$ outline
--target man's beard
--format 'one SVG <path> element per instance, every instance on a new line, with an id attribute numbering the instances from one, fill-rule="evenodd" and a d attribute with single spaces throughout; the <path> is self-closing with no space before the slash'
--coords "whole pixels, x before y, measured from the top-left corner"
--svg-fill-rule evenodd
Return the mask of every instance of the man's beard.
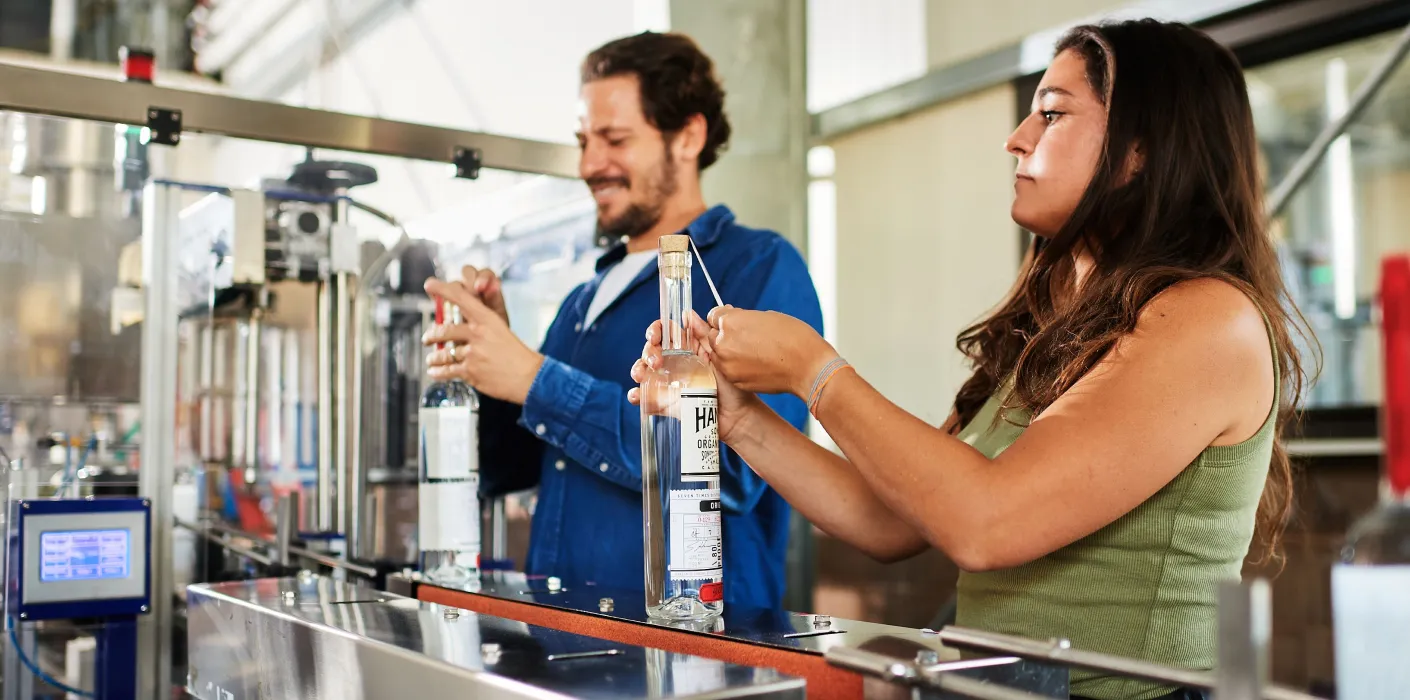
<path id="1" fill-rule="evenodd" d="M 657 225 L 661 219 L 666 200 L 676 192 L 675 163 L 668 157 L 663 159 L 659 169 L 640 184 L 645 201 L 630 203 L 623 213 L 610 220 L 604 220 L 600 213 L 597 222 L 597 232 L 599 239 L 617 240 L 623 238 L 633 238 L 645 234 Z M 630 184 L 624 179 L 617 179 L 617 183 L 630 192 Z"/>

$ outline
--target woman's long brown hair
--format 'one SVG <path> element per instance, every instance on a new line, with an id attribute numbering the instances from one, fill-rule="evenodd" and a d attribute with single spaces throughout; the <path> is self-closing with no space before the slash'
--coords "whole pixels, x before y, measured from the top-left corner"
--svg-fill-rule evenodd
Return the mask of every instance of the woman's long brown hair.
<path id="1" fill-rule="evenodd" d="M 1281 440 L 1302 390 L 1304 373 L 1290 331 L 1306 327 L 1286 291 L 1265 219 L 1252 113 L 1242 70 L 1234 56 L 1203 33 L 1183 25 L 1144 20 L 1075 28 L 1058 43 L 1057 52 L 1073 50 L 1085 58 L 1088 80 L 1109 111 L 1106 141 L 1096 172 L 1071 217 L 1055 236 L 1036 240 L 1013 293 L 991 316 L 962 332 L 956 344 L 976 368 L 956 398 L 957 425 L 966 425 L 1009 376 L 1015 384 L 1004 408 L 1029 410 L 1036 417 L 1107 355 L 1120 338 L 1134 331 L 1143 308 L 1152 298 L 1176 283 L 1197 278 L 1222 279 L 1246 293 L 1268 318 L 1280 387 L 1274 454 L 1256 519 L 1260 561 L 1279 557 L 1281 537 L 1292 509 L 1293 472 Z M 1074 256 L 1085 249 L 1096 263 L 1079 287 L 1075 281 Z M 1133 177 L 1126 165 L 1131 153 L 1139 152 L 1141 165 Z"/>

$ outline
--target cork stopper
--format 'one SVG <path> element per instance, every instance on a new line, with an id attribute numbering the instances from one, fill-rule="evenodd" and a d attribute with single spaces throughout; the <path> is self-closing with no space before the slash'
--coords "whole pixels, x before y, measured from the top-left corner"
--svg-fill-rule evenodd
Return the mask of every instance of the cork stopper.
<path id="1" fill-rule="evenodd" d="M 681 253 L 688 252 L 690 248 L 689 236 L 680 234 L 662 235 L 659 240 L 659 250 L 663 253 Z"/>

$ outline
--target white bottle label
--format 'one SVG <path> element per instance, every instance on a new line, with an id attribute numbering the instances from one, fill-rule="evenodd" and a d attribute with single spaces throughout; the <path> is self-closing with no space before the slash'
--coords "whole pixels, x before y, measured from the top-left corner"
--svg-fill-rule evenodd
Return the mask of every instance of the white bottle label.
<path id="1" fill-rule="evenodd" d="M 1337 564 L 1332 571 L 1332 588 L 1337 696 L 1346 700 L 1366 700 L 1397 697 L 1403 698 L 1410 687 L 1410 666 L 1406 662 L 1406 653 L 1410 646 L 1410 608 L 1405 605 L 1405 593 L 1410 590 L 1410 565 L 1360 566 Z"/>
<path id="2" fill-rule="evenodd" d="M 688 481 L 698 481 L 718 478 L 720 458 L 718 440 L 718 399 L 715 391 L 694 393 L 686 392 L 680 396 L 681 446 L 681 479 Z"/>
<path id="3" fill-rule="evenodd" d="M 478 474 L 471 474 L 469 479 L 460 481 L 418 484 L 418 546 L 423 551 L 463 551 L 480 552 L 481 542 L 478 494 L 479 479 Z"/>
<path id="4" fill-rule="evenodd" d="M 424 479 L 468 479 L 475 470 L 478 444 L 470 407 L 464 406 L 448 407 L 427 407 L 419 410 L 418 419 L 421 441 L 422 458 L 425 465 Z"/>
<path id="5" fill-rule="evenodd" d="M 670 490 L 669 510 L 670 524 L 670 540 L 668 550 L 668 567 L 672 581 L 722 580 L 722 551 L 720 490 L 715 489 Z"/>

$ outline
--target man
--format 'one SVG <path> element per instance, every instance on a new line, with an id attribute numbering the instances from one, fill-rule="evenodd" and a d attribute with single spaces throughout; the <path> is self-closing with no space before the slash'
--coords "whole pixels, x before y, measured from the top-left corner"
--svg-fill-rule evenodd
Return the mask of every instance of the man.
<path id="1" fill-rule="evenodd" d="M 617 242 L 597 261 L 597 276 L 567 296 L 538 353 L 527 347 L 510 331 L 499 281 L 490 271 L 466 268 L 461 282 L 429 281 L 427 291 L 461 305 L 468 323 L 432 330 L 425 342 L 456 341 L 458 352 L 436 351 L 429 356 L 431 378 L 460 378 L 475 387 L 483 397 L 480 422 L 482 492 L 486 497 L 539 486 L 526 571 L 610 587 L 640 589 L 644 586 L 640 413 L 627 400 L 631 366 L 639 356 L 646 328 L 660 316 L 655 252 L 661 235 L 685 232 L 692 237 L 725 302 L 739 307 L 774 310 L 800 318 L 821 331 L 821 308 L 803 259 L 789 243 L 775 233 L 741 227 L 726 206 L 705 207 L 699 173 L 714 163 L 731 134 L 711 62 L 687 36 L 646 33 L 608 43 L 588 56 L 581 69 L 580 173 L 596 198 L 599 233 Z M 725 599 L 728 604 L 777 608 L 783 595 L 789 505 L 722 444 L 722 489 Z M 794 397 L 770 396 L 764 400 L 799 429 L 809 416 L 804 404 Z M 694 273 L 694 307 L 703 318 L 715 304 L 697 264 Z"/>

